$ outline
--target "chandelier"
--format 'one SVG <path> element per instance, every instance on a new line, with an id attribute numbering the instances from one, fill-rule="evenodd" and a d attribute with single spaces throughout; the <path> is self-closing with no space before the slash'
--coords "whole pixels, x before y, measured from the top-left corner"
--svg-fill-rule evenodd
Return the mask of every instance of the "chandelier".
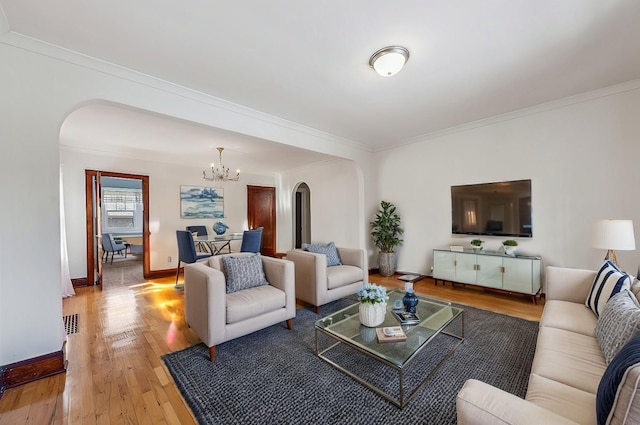
<path id="1" fill-rule="evenodd" d="M 223 166 L 222 161 L 222 151 L 225 149 L 222 147 L 217 147 L 219 154 L 219 160 L 218 164 L 211 163 L 211 168 L 212 176 L 208 178 L 206 171 L 203 171 L 203 180 L 212 181 L 239 181 L 240 170 L 236 170 L 236 175 L 233 177 L 229 177 L 229 168 Z"/>

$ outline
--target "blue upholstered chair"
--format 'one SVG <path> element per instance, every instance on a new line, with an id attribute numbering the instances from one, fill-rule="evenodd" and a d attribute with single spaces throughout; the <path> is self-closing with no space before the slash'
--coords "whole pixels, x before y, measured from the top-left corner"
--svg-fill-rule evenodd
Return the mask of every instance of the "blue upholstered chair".
<path id="1" fill-rule="evenodd" d="M 207 258 L 212 255 L 209 253 L 200 253 L 196 252 L 193 236 L 190 231 L 184 231 L 178 230 L 176 231 L 178 247 L 178 261 L 175 286 L 178 288 L 178 280 L 180 269 L 180 263 L 192 264 L 199 260 Z"/>
<path id="2" fill-rule="evenodd" d="M 262 228 L 259 229 L 243 231 L 243 237 L 241 245 L 240 252 L 247 252 L 260 253 L 261 249 L 262 237 Z"/>
<path id="3" fill-rule="evenodd" d="M 201 225 L 194 225 L 192 226 L 186 226 L 186 230 L 192 233 L 196 233 L 198 237 L 199 236 L 208 236 L 207 226 Z M 207 253 L 211 253 L 210 248 L 206 242 L 197 241 L 195 244 L 198 251 Z"/>
<path id="4" fill-rule="evenodd" d="M 103 258 L 106 256 L 105 262 L 108 261 L 109 253 L 111 253 L 111 263 L 113 263 L 113 257 L 116 252 L 122 255 L 123 251 L 126 259 L 127 253 L 127 245 L 122 242 L 119 243 L 115 241 L 112 235 L 108 233 L 102 233 Z"/>

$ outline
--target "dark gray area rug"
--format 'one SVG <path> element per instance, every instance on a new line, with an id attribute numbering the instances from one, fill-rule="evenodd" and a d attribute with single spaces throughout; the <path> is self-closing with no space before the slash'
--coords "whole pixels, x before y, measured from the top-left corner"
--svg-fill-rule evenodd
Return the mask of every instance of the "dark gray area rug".
<path id="1" fill-rule="evenodd" d="M 521 397 L 525 396 L 538 330 L 538 323 L 464 306 L 465 316 L 465 340 L 403 410 L 317 357 L 315 353 L 314 322 L 321 317 L 309 309 L 298 310 L 291 332 L 279 324 L 218 346 L 215 363 L 210 363 L 208 348 L 202 344 L 162 356 L 178 387 L 200 424 L 384 424 L 391 423 L 456 424 L 455 402 L 456 394 L 468 378 L 478 379 Z M 355 352 L 338 348 L 331 353 L 333 359 L 394 395 L 398 394 L 398 377 L 394 370 Z M 441 335 L 414 360 L 405 376 L 405 388 L 414 389 L 457 341 L 445 335 Z M 345 299 L 323 306 L 321 315 L 324 316 L 354 303 L 354 299 Z"/>

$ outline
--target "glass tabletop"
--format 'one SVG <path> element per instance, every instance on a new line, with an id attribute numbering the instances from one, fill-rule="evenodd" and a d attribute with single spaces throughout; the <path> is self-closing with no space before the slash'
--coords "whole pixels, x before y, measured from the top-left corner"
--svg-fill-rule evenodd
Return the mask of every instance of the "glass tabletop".
<path id="1" fill-rule="evenodd" d="M 243 240 L 243 233 L 228 233 L 230 234 L 218 235 L 212 234 L 201 236 L 194 237 L 194 242 L 220 242 L 236 240 Z"/>
<path id="2" fill-rule="evenodd" d="M 403 342 L 387 343 L 377 343 L 376 328 L 372 328 L 361 325 L 359 318 L 359 302 L 353 305 L 334 313 L 315 322 L 316 328 L 342 341 L 356 346 L 368 353 L 390 362 L 401 368 L 406 364 L 441 331 L 462 313 L 462 309 L 454 306 L 450 303 L 425 297 L 418 296 L 417 314 L 420 320 L 420 324 L 412 325 L 402 325 L 408 339 Z M 401 325 L 398 319 L 392 313 L 395 300 L 402 300 L 405 292 L 397 291 L 388 292 L 387 311 L 384 322 L 377 327 L 397 326 Z"/>

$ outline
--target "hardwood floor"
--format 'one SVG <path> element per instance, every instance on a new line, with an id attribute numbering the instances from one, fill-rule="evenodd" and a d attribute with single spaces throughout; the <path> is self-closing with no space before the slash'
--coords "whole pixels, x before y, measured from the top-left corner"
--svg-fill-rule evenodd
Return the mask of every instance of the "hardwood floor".
<path id="1" fill-rule="evenodd" d="M 63 315 L 78 314 L 78 332 L 69 336 L 65 347 L 68 364 L 67 373 L 44 379 L 7 390 L 0 401 L 0 424 L 196 424 L 195 420 L 159 356 L 198 343 L 198 337 L 184 324 L 183 293 L 174 289 L 172 277 L 131 285 L 105 285 L 103 292 L 93 287 L 76 289 L 77 296 L 63 300 Z M 435 285 L 432 279 L 423 279 L 415 284 L 416 293 L 532 320 L 539 320 L 542 310 L 542 301 L 535 305 L 527 298 L 512 295 L 493 293 L 458 285 Z M 404 283 L 395 278 L 372 275 L 370 281 L 392 288 L 404 288 Z"/>

